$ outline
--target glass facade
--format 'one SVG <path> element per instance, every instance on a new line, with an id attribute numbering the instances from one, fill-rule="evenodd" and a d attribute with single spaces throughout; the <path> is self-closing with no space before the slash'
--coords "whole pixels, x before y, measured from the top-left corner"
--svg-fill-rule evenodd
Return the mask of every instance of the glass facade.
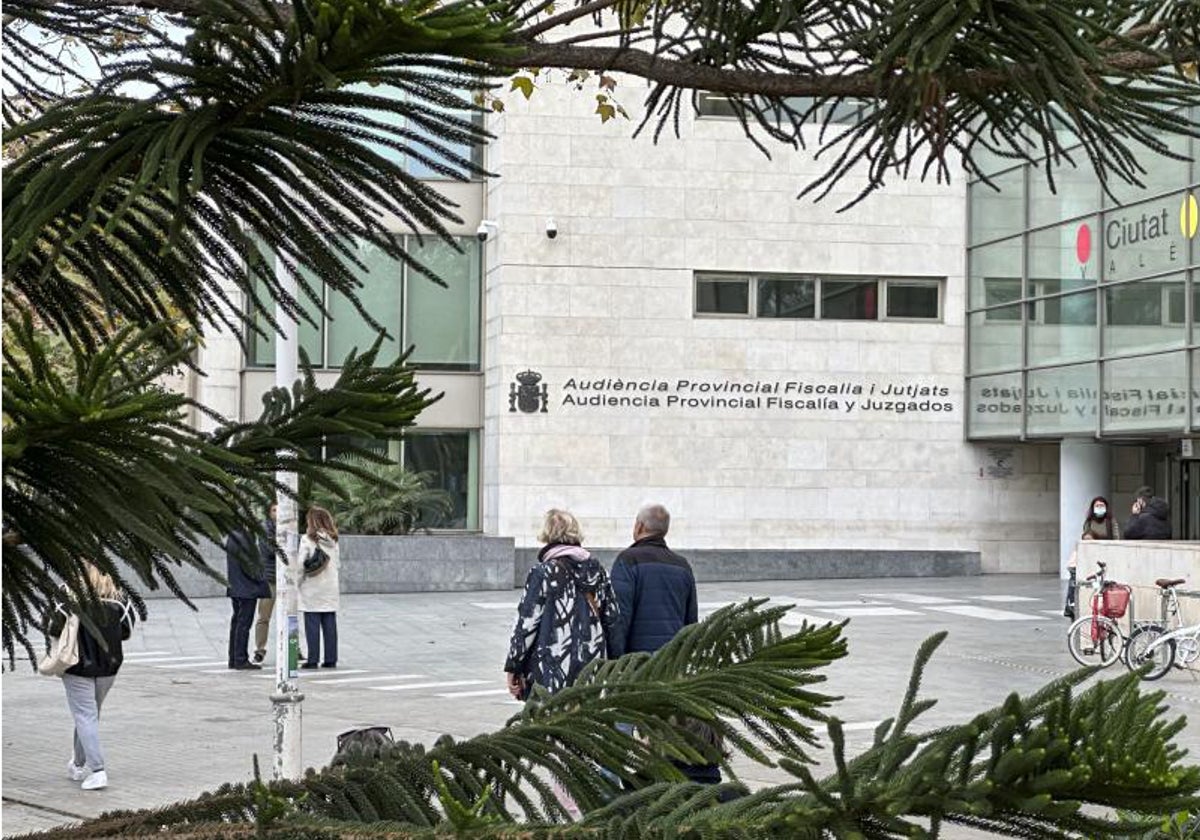
<path id="1" fill-rule="evenodd" d="M 1041 167 L 1017 165 L 988 174 L 993 186 L 979 180 L 969 185 L 968 284 L 967 292 L 968 400 L 967 436 L 972 439 L 1059 438 L 1065 436 L 1098 436 L 1111 439 L 1185 434 L 1200 429 L 1200 325 L 1200 165 L 1144 152 L 1140 162 L 1146 167 L 1145 188 L 1114 187 L 1114 196 L 1106 195 L 1090 169 L 1057 169 L 1052 190 Z M 1167 144 L 1177 154 L 1200 154 L 1200 142 L 1172 137 Z"/>
<path id="2" fill-rule="evenodd" d="M 460 251 L 433 236 L 406 236 L 405 251 L 436 274 L 445 285 L 439 285 L 415 269 L 387 256 L 374 246 L 361 242 L 356 256 L 363 266 L 357 295 L 364 308 L 387 332 L 379 360 L 382 364 L 396 360 L 402 348 L 414 347 L 411 363 L 423 369 L 477 371 L 480 363 L 481 265 L 478 241 L 473 237 L 456 238 Z M 315 368 L 339 368 L 352 350 L 363 351 L 372 345 L 379 333 L 345 296 L 325 290 L 323 301 L 329 317 L 323 318 L 315 301 L 306 301 L 306 311 L 316 324 L 300 323 L 300 343 Z M 259 319 L 266 335 L 251 334 L 249 362 L 254 367 L 273 367 L 275 334 L 264 319 Z"/>

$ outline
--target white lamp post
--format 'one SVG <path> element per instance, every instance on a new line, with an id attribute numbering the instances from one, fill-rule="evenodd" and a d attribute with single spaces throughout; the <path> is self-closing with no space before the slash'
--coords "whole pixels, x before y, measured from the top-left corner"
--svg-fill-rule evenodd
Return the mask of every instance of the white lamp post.
<path id="1" fill-rule="evenodd" d="M 280 494 L 277 503 L 276 544 L 287 559 L 287 565 L 276 562 L 275 641 L 275 690 L 272 695 L 274 730 L 273 775 L 275 779 L 300 779 L 304 768 L 302 756 L 302 694 L 297 683 L 299 646 L 298 603 L 296 584 L 299 579 L 297 564 L 299 541 L 296 504 L 297 478 L 295 472 L 281 471 L 276 474 L 277 481 L 290 490 L 292 495 Z M 298 358 L 298 323 L 277 301 L 274 314 L 282 332 L 275 337 L 275 385 L 290 392 L 297 378 Z M 275 276 L 283 290 L 295 300 L 297 296 L 297 280 L 277 254 L 275 261 Z"/>

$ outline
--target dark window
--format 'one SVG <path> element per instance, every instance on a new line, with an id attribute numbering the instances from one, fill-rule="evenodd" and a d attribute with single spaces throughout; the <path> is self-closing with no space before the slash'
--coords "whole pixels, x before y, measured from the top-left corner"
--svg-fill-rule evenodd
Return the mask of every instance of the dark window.
<path id="1" fill-rule="evenodd" d="M 759 279 L 757 294 L 757 316 L 764 318 L 815 318 L 815 281 L 811 279 Z"/>
<path id="2" fill-rule="evenodd" d="M 470 432 L 413 433 L 404 439 L 403 460 L 405 468 L 413 472 L 428 474 L 430 488 L 444 490 L 450 495 L 453 507 L 449 515 L 428 521 L 418 521 L 415 526 L 422 528 L 466 529 L 476 527 L 472 519 L 470 501 L 474 495 L 473 484 L 474 473 Z"/>
<path id="3" fill-rule="evenodd" d="M 821 284 L 821 318 L 826 319 L 857 320 L 876 320 L 878 316 L 878 283 L 874 281 L 848 280 L 834 280 L 822 279 Z"/>
<path id="4" fill-rule="evenodd" d="M 887 285 L 887 317 L 894 318 L 934 319 L 939 318 L 939 289 L 937 285 L 928 283 L 914 284 L 889 281 Z"/>
<path id="5" fill-rule="evenodd" d="M 749 315 L 749 281 L 745 279 L 730 279 L 726 280 L 702 279 L 697 282 L 696 312 L 707 314 L 728 314 Z"/>
<path id="6" fill-rule="evenodd" d="M 1162 324 L 1162 296 L 1160 287 L 1154 284 L 1144 284 L 1138 283 L 1105 289 L 1105 298 L 1107 323 L 1111 325 L 1124 326 L 1157 326 Z"/>

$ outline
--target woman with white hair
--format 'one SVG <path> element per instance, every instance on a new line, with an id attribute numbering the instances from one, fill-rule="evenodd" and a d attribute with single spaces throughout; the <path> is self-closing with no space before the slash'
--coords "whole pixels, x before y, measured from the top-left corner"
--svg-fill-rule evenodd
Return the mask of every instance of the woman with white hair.
<path id="1" fill-rule="evenodd" d="M 588 662 L 620 652 L 611 646 L 619 639 L 619 609 L 607 574 L 599 562 L 580 546 L 584 538 L 576 518 L 565 510 L 551 509 L 546 513 L 539 541 L 546 544 L 539 554 L 539 562 L 528 574 L 505 665 L 508 689 L 516 699 L 526 699 L 535 683 L 552 693 L 572 684 Z"/>

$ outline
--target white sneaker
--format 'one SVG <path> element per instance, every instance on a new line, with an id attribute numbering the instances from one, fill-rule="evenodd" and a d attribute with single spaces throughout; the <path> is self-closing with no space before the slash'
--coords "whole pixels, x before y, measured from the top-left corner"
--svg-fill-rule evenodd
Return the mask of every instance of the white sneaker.
<path id="1" fill-rule="evenodd" d="M 84 790 L 97 790 L 107 787 L 108 783 L 107 773 L 103 770 L 99 770 L 90 774 L 83 781 L 81 787 Z"/>
<path id="2" fill-rule="evenodd" d="M 79 782 L 86 778 L 90 772 L 85 764 L 82 766 L 74 764 L 73 758 L 68 761 L 68 777 L 73 781 Z"/>

